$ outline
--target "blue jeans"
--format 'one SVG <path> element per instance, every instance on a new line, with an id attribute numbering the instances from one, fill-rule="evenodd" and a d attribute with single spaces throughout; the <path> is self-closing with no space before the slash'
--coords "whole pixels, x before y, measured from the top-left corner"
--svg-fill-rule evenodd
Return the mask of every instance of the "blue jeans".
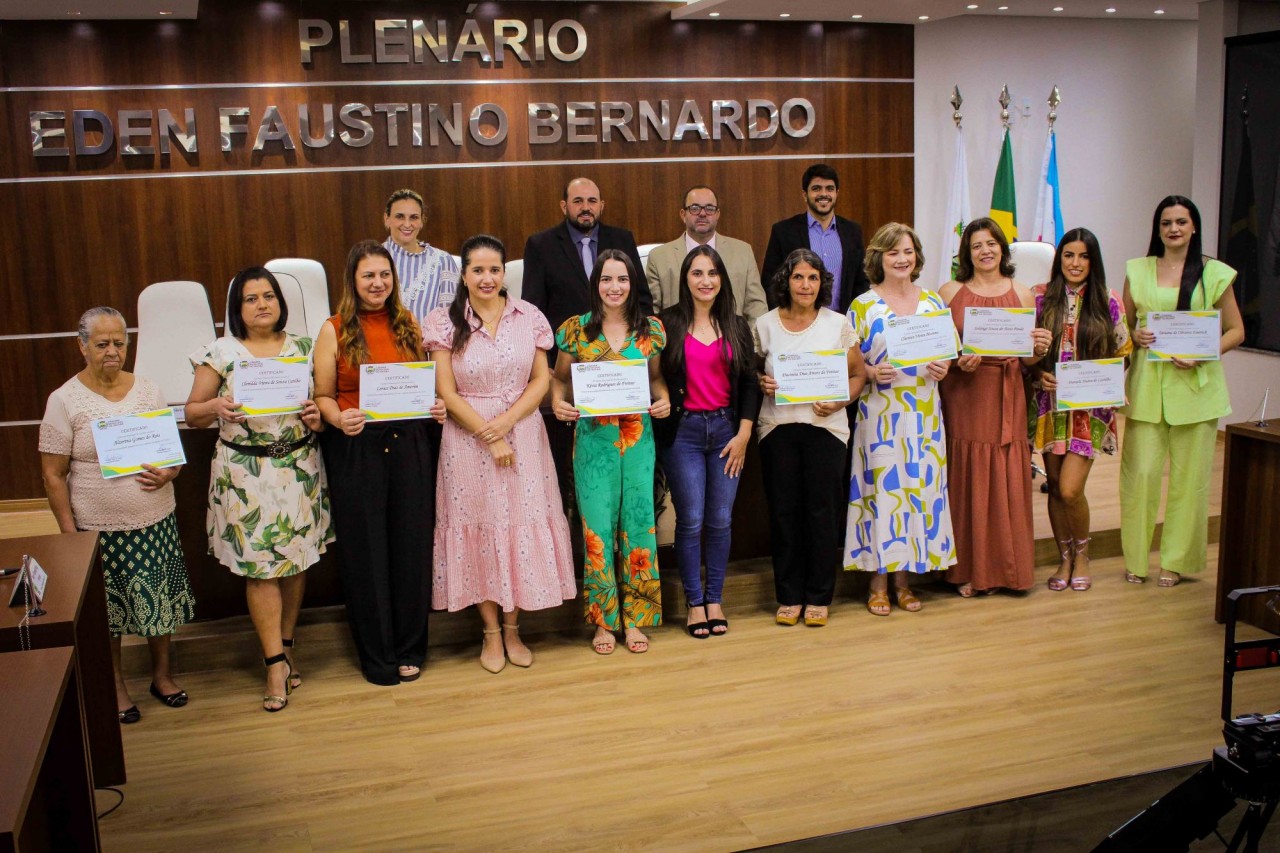
<path id="1" fill-rule="evenodd" d="M 684 412 L 675 438 L 671 446 L 663 450 L 663 462 L 676 514 L 675 551 L 687 601 L 690 606 L 721 602 L 730 546 L 732 509 L 740 480 L 724 474 L 726 459 L 719 455 L 739 430 L 728 408 L 709 412 Z M 701 575 L 704 540 L 705 547 L 706 586 L 704 591 Z"/>

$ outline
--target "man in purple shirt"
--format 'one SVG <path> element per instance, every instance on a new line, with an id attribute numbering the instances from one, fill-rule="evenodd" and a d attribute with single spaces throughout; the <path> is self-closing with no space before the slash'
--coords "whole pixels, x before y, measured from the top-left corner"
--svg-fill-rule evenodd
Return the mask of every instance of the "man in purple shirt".
<path id="1" fill-rule="evenodd" d="M 762 277 L 770 308 L 776 307 L 771 284 L 774 276 L 789 253 L 798 248 L 810 249 L 819 255 L 834 278 L 831 309 L 843 314 L 847 312 L 852 299 L 869 289 L 869 281 L 863 268 L 864 246 L 861 228 L 858 223 L 836 215 L 834 211 L 839 192 L 839 180 L 836 171 L 828 164 L 811 165 L 803 174 L 802 187 L 807 211 L 776 223 L 772 227 L 762 269 Z"/>

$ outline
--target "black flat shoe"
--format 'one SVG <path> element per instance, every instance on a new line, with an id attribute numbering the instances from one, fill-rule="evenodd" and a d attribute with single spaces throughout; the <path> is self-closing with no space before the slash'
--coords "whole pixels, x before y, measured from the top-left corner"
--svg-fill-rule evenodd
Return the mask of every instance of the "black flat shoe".
<path id="1" fill-rule="evenodd" d="M 127 709 L 123 711 L 118 711 L 118 719 L 121 724 L 134 724 L 140 721 L 141 715 L 139 710 L 136 705 L 132 705 Z"/>
<path id="2" fill-rule="evenodd" d="M 153 682 L 150 686 L 149 691 L 152 696 L 163 703 L 172 708 L 180 708 L 185 706 L 189 700 L 188 694 L 184 690 L 180 690 L 174 693 L 166 695 L 161 693 Z"/>

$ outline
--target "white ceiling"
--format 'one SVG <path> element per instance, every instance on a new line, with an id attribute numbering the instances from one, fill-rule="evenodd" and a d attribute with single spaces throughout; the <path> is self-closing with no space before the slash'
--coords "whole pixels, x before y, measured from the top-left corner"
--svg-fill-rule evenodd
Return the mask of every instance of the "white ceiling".
<path id="1" fill-rule="evenodd" d="M 0 20 L 30 20 L 35 19 L 58 20 L 121 19 L 196 19 L 200 0 L 0 0 Z"/>
<path id="2" fill-rule="evenodd" d="M 889 3 L 882 0 L 693 0 L 672 13 L 676 19 L 702 19 L 717 13 L 720 19 L 741 20 L 779 20 L 783 12 L 793 21 L 848 21 L 858 14 L 863 22 L 901 23 L 917 24 L 960 16 L 1017 16 L 1196 20 L 1198 16 L 1198 0 L 893 0 Z"/>
<path id="3" fill-rule="evenodd" d="M 982 16 L 986 15 L 1196 20 L 1198 0 L 691 0 L 685 5 L 676 5 L 671 15 L 675 19 L 702 19 L 716 17 L 722 20 L 779 20 L 784 12 L 793 21 L 848 21 L 858 14 L 864 22 L 920 24 L 963 15 Z M 0 0 L 0 20 L 37 19 L 56 20 L 197 18 L 199 0 Z M 406 16 L 425 10 L 425 3 L 406 4 Z"/>

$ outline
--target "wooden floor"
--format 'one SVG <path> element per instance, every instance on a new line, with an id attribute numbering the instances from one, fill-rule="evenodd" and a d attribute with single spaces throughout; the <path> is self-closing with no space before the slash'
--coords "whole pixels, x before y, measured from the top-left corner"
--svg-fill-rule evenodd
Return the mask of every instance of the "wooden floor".
<path id="1" fill-rule="evenodd" d="M 289 851 L 370 849 L 734 850 L 871 826 L 1204 759 L 1219 742 L 1222 628 L 1212 621 L 1216 547 L 1211 547 L 1207 574 L 1171 589 L 1125 584 L 1119 559 L 1095 560 L 1093 591 L 1050 593 L 1043 585 L 1052 568 L 1042 565 L 1031 593 L 960 600 L 940 585 L 923 589 L 924 611 L 874 618 L 856 600 L 838 599 L 826 629 L 778 628 L 763 605 L 732 611 L 730 635 L 696 642 L 674 625 L 654 630 L 649 654 L 600 657 L 589 651 L 586 631 L 534 638 L 535 667 L 490 675 L 476 664 L 477 645 L 434 648 L 421 681 L 388 689 L 367 685 L 358 675 L 344 633 L 318 625 L 299 629 L 299 659 L 306 681 L 284 712 L 260 711 L 261 670 L 244 666 L 182 673 L 180 681 L 193 697 L 190 706 L 174 711 L 146 697 L 146 679 L 130 682 L 144 720 L 123 730 L 129 774 L 125 804 L 99 824 L 107 851 L 196 849 Z M 1273 711 L 1278 693 L 1274 672 L 1238 677 L 1236 711 Z M 1102 465 L 1089 482 L 1091 496 L 1116 494 Z M 0 535 L 37 531 L 17 528 L 3 518 Z M 225 639 L 251 647 L 250 636 Z"/>
<path id="2" fill-rule="evenodd" d="M 1218 712 L 1222 629 L 1212 621 L 1212 580 L 1187 581 L 1172 591 L 1123 583 L 1118 560 L 1099 561 L 1094 590 L 964 600 L 943 592 L 926 593 L 924 612 L 873 618 L 855 602 L 839 601 L 826 629 L 779 628 L 765 611 L 734 614 L 727 638 L 695 642 L 672 625 L 655 631 L 649 654 L 597 657 L 582 637 L 541 638 L 534 668 L 490 675 L 477 666 L 474 647 L 435 650 L 420 682 L 389 688 L 370 687 L 357 676 L 347 650 L 324 642 L 299 646 L 306 681 L 285 711 L 271 716 L 258 710 L 259 672 L 248 669 L 187 673 L 181 681 L 194 698 L 187 708 L 173 711 L 145 698 L 145 680 L 132 685 L 145 719 L 124 731 L 130 778 L 123 807 L 100 824 L 107 851 L 169 850 L 214 844 L 222 850 L 476 849 L 732 850 L 879 824 L 1208 758 L 1221 739 Z M 1239 677 L 1237 711 L 1274 711 L 1277 681 L 1266 671 Z"/>

